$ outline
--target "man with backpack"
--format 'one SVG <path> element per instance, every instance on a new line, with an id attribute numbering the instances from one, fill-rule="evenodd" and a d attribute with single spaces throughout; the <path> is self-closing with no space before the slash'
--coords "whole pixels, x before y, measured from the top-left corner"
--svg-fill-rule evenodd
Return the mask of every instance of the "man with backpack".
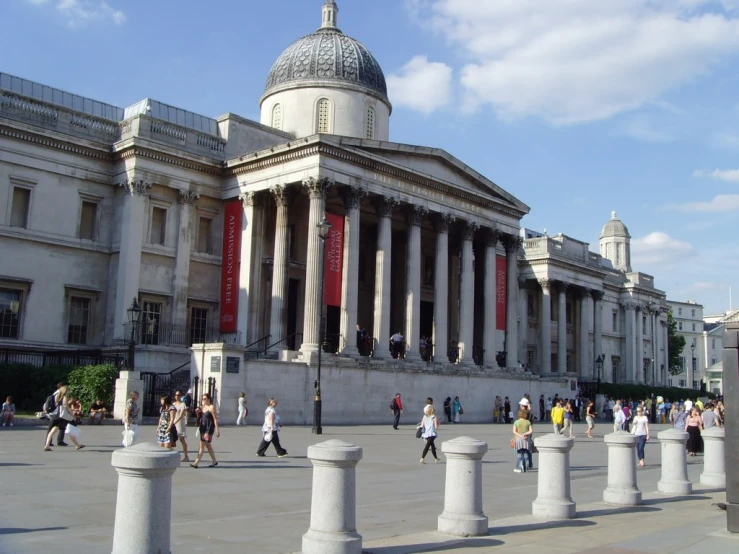
<path id="1" fill-rule="evenodd" d="M 47 398 L 44 404 L 44 413 L 48 416 L 50 421 L 47 433 L 47 436 L 54 426 L 54 422 L 57 418 L 57 414 L 58 406 L 57 402 L 59 390 L 65 385 L 61 382 L 57 384 L 57 390 L 48 397 Z M 61 427 L 59 430 L 57 437 L 57 446 L 64 447 L 68 444 L 64 442 L 65 432 L 65 428 Z"/>
<path id="2" fill-rule="evenodd" d="M 390 408 L 394 416 L 393 427 L 396 430 L 398 430 L 400 416 L 403 412 L 402 402 L 400 393 L 397 393 L 390 404 Z"/>

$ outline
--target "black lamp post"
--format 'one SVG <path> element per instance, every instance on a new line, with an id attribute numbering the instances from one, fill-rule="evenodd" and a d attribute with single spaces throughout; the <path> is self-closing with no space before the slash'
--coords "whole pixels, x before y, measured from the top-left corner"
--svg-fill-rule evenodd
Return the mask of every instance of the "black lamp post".
<path id="1" fill-rule="evenodd" d="M 128 348 L 128 367 L 129 371 L 135 371 L 135 366 L 134 360 L 135 356 L 136 332 L 141 312 L 141 310 L 135 297 L 134 298 L 131 307 L 127 310 L 129 323 L 131 330 Z"/>
<path id="2" fill-rule="evenodd" d="M 320 293 L 319 305 L 320 309 L 318 347 L 317 374 L 317 378 L 314 384 L 315 394 L 312 434 L 322 435 L 321 415 L 322 411 L 321 386 L 321 373 L 322 355 L 325 331 L 325 322 L 323 306 L 324 302 L 325 264 L 325 243 L 331 228 L 330 223 L 324 214 L 323 218 L 317 225 L 318 236 L 321 241 L 321 254 L 320 258 L 321 270 Z"/>
<path id="3" fill-rule="evenodd" d="M 601 371 L 604 363 L 604 355 L 602 354 L 598 356 L 595 362 L 595 366 L 597 370 L 597 382 L 596 395 L 600 394 L 601 375 Z"/>

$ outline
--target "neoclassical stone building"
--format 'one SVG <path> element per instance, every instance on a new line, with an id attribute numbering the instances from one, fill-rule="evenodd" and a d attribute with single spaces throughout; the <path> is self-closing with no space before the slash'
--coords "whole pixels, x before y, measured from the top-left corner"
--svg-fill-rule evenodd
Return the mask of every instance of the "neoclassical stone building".
<path id="1" fill-rule="evenodd" d="M 603 229 L 600 254 L 589 252 L 587 244 L 563 236 L 530 238 L 521 234 L 520 221 L 530 208 L 509 192 L 441 149 L 390 142 L 391 104 L 380 64 L 362 44 L 339 31 L 337 3 L 325 0 L 320 28 L 289 46 L 273 64 L 261 102 L 261 123 L 228 112 L 215 120 L 147 98 L 122 109 L 0 73 L 0 198 L 6 199 L 6 210 L 0 210 L 0 348 L 110 348 L 127 341 L 127 311 L 135 297 L 143 310 L 137 338 L 137 370 L 167 371 L 189 359 L 190 344 L 225 341 L 274 358 L 312 363 L 318 350 L 322 310 L 331 347 L 347 361 L 357 357 L 356 325 L 368 330 L 374 360 L 391 360 L 389 337 L 399 331 L 405 338 L 407 367 L 423 366 L 422 354 L 436 365 L 448 365 L 450 347 L 461 366 L 500 370 L 495 353 L 505 352 L 505 366 L 511 370 L 525 364 L 535 375 L 595 380 L 594 359 L 605 356 L 602 380 L 662 381 L 664 372 L 664 294 L 654 288 L 652 277 L 630 271 L 628 231 L 615 217 Z M 430 351 L 421 352 L 420 337 L 429 337 Z M 327 230 L 320 225 L 325 214 L 333 225 Z"/>

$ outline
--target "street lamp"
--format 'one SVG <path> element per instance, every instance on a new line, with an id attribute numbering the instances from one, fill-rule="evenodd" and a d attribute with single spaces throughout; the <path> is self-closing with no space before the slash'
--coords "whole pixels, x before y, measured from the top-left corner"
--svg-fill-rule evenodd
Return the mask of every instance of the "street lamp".
<path id="1" fill-rule="evenodd" d="M 597 382 L 596 395 L 600 394 L 601 372 L 604 362 L 604 358 L 605 360 L 603 353 L 597 357 L 595 364 L 597 371 Z"/>
<path id="2" fill-rule="evenodd" d="M 314 402 L 314 408 L 312 434 L 322 435 L 321 414 L 322 410 L 321 389 L 321 374 L 322 354 L 325 332 L 324 305 L 325 259 L 325 244 L 330 231 L 331 225 L 324 213 L 323 219 L 317 224 L 318 237 L 321 241 L 321 254 L 320 258 L 321 270 L 320 293 L 320 312 L 318 345 L 317 378 L 314 384 L 315 393 Z"/>
<path id="3" fill-rule="evenodd" d="M 134 365 L 136 332 L 139 320 L 141 314 L 141 310 L 135 297 L 134 298 L 131 307 L 127 310 L 129 323 L 131 330 L 128 348 L 128 367 L 129 371 L 135 371 L 135 363 Z"/>

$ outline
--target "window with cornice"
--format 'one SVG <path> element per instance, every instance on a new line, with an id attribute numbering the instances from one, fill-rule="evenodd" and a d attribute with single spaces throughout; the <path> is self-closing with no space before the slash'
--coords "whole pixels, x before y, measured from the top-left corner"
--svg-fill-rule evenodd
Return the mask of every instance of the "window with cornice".
<path id="1" fill-rule="evenodd" d="M 317 126 L 316 133 L 330 133 L 330 101 L 324 98 L 318 101 L 317 108 Z"/>
<path id="2" fill-rule="evenodd" d="M 282 130 L 282 106 L 278 103 L 273 107 L 272 112 L 272 117 L 271 126 L 276 129 Z"/>
<path id="3" fill-rule="evenodd" d="M 367 109 L 366 119 L 365 138 L 372 140 L 375 138 L 375 110 L 371 107 Z"/>

